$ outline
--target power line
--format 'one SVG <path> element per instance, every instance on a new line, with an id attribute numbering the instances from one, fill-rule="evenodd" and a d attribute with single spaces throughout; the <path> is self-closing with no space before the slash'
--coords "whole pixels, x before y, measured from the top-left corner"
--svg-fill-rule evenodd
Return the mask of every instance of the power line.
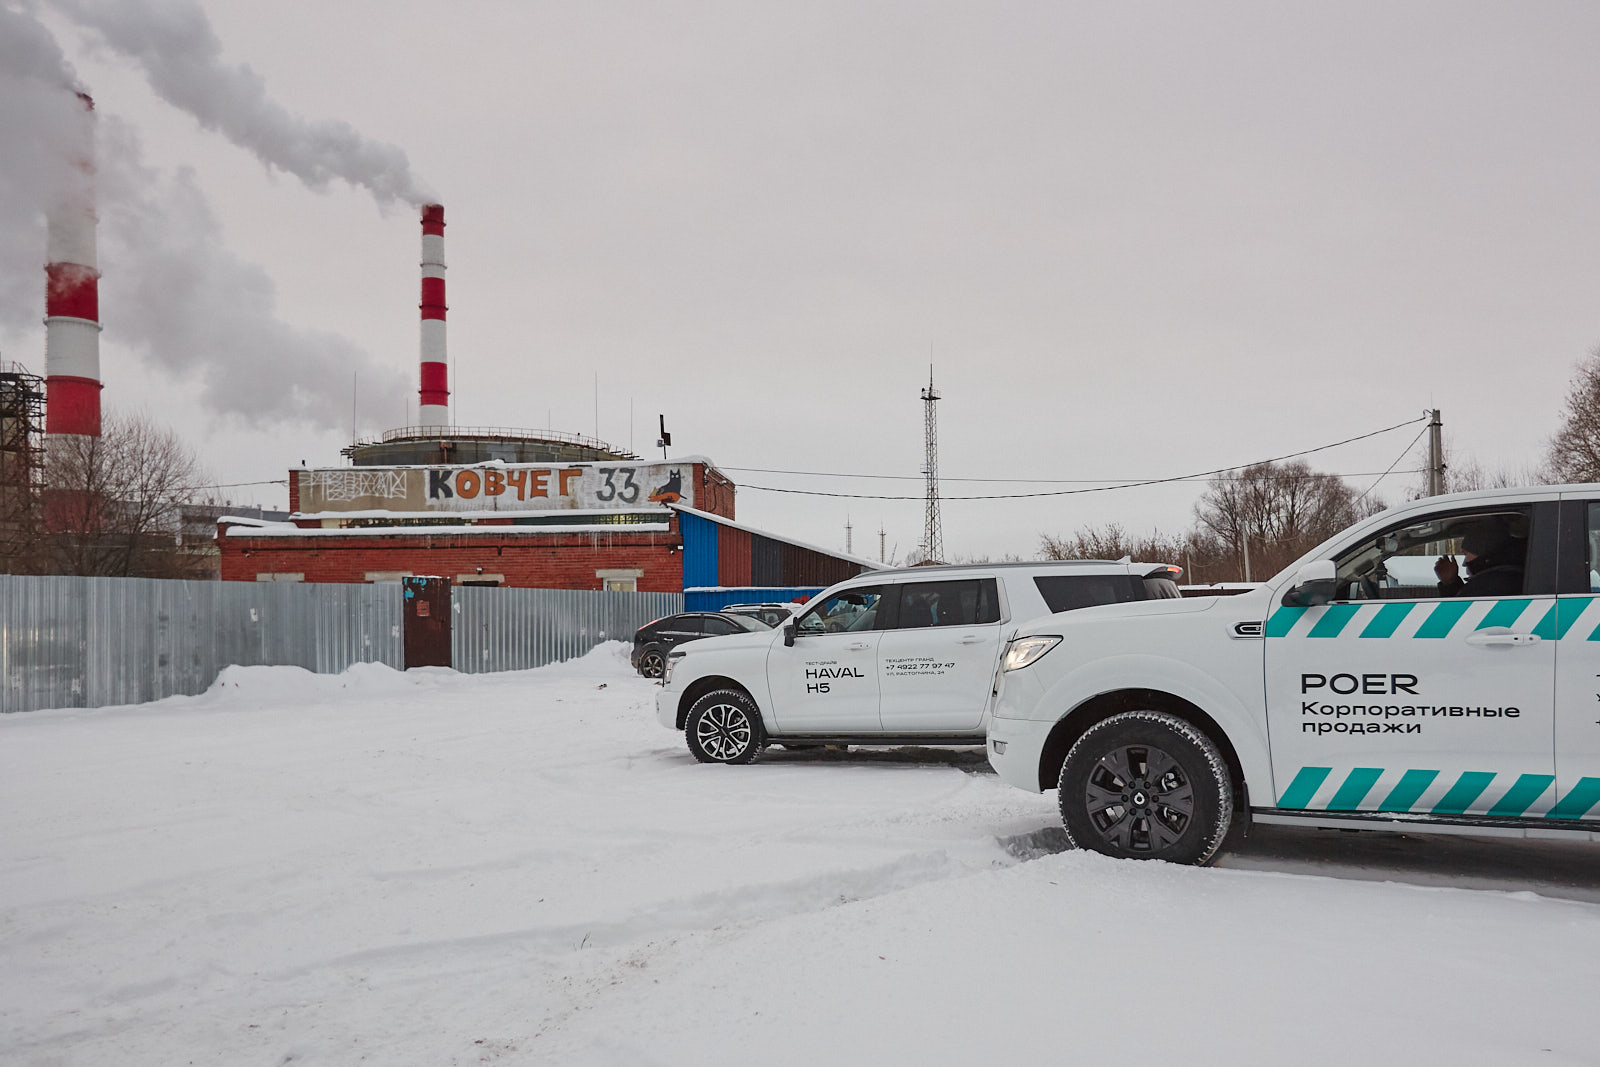
<path id="1" fill-rule="evenodd" d="M 956 496 L 944 497 L 950 500 L 988 500 L 1037 498 L 1084 494 L 1202 479 L 1266 463 L 1280 462 L 1342 446 L 1425 421 L 1427 415 L 1387 427 L 1320 446 L 1268 459 L 1195 473 L 1163 478 L 1133 481 L 1087 488 L 1025 493 Z M 804 490 L 751 485 L 746 484 L 739 488 L 790 494 L 842 498 L 889 500 L 917 500 L 923 497 L 874 494 L 862 494 Z"/>
<path id="2" fill-rule="evenodd" d="M 1387 470 L 1382 474 L 1357 497 L 1353 503 L 1357 504 L 1375 489 L 1378 485 L 1405 457 L 1422 437 L 1426 433 L 1431 429 L 1431 412 L 1429 416 L 1430 425 L 1425 426 L 1405 448 Z M 1427 470 L 1432 468 L 1421 468 Z"/>
<path id="3" fill-rule="evenodd" d="M 1152 479 L 1132 476 L 1066 479 L 1058 478 L 1018 478 L 939 476 L 940 483 L 957 482 L 996 484 L 1104 485 L 1111 483 L 1151 484 L 1192 480 L 1201 481 L 1220 471 L 1214 471 L 1201 474 Z M 837 472 L 765 468 L 750 468 L 717 464 L 718 470 L 741 473 L 775 474 L 793 476 L 873 480 L 895 480 L 925 482 L 925 475 L 908 475 Z M 1407 422 L 1339 442 L 1272 460 L 1257 462 L 1274 462 L 1336 447 L 1401 428 L 1419 420 Z M 1350 478 L 1375 476 L 1380 472 L 1353 472 L 1335 475 Z M 1255 464 L 1243 464 L 1236 467 L 1224 468 L 1223 471 L 1241 469 Z"/>

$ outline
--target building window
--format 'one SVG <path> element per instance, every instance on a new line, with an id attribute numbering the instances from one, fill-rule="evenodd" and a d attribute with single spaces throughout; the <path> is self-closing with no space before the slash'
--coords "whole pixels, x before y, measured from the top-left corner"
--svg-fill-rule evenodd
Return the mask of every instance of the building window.
<path id="1" fill-rule="evenodd" d="M 638 568 L 628 568 L 624 569 L 601 569 L 596 571 L 596 576 L 600 580 L 602 591 L 623 591 L 632 592 L 637 591 L 637 581 L 643 574 L 643 570 Z"/>

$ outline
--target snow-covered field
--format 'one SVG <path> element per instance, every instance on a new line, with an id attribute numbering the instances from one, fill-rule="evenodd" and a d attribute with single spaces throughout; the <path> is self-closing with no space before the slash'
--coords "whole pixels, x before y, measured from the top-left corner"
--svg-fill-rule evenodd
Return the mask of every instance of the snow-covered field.
<path id="1" fill-rule="evenodd" d="M 623 645 L 607 644 L 579 662 L 489 677 L 362 667 L 332 678 L 288 668 L 230 669 L 209 694 L 135 707 L 13 715 L 0 721 L 0 1064 L 650 1064 L 1309 1063 L 1592 1064 L 1600 1061 L 1600 849 L 1299 832 L 1255 835 L 1217 869 L 1197 870 L 1062 852 L 1052 800 L 1003 787 L 973 750 L 770 754 L 752 768 L 702 767 L 652 717 L 653 686 L 629 673 Z"/>

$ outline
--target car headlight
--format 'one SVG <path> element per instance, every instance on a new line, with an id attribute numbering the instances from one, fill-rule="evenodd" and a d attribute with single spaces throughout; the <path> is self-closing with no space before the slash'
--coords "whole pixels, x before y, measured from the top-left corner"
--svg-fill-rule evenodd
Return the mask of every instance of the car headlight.
<path id="1" fill-rule="evenodd" d="M 1059 644 L 1063 639 L 1059 636 L 1035 636 L 1016 639 L 1009 644 L 1002 662 L 1002 670 L 1007 672 L 1027 667 Z"/>
<path id="2" fill-rule="evenodd" d="M 662 686 L 669 685 L 675 664 L 680 661 L 684 653 L 679 652 L 669 654 L 663 673 L 662 680 Z"/>

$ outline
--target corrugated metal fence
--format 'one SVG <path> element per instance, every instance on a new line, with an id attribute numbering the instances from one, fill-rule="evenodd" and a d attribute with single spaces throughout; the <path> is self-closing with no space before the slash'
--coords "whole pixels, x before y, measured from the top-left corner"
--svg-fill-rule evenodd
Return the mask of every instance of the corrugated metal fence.
<path id="1" fill-rule="evenodd" d="M 89 707 L 140 702 L 205 691 L 226 665 L 295 665 L 320 673 L 336 673 L 359 661 L 403 667 L 400 585 L 203 582 L 139 579 L 0 575 L 0 713 L 58 707 Z M 604 639 L 628 639 L 639 624 L 682 609 L 683 595 L 479 588 L 455 588 L 453 657 L 460 670 L 474 672 L 528 668 L 582 654 Z"/>
<path id="2" fill-rule="evenodd" d="M 525 669 L 580 656 L 604 640 L 631 640 L 635 629 L 657 618 L 684 610 L 682 593 L 640 593 L 457 586 L 453 590 L 452 661 L 458 671 L 473 673 Z"/>

